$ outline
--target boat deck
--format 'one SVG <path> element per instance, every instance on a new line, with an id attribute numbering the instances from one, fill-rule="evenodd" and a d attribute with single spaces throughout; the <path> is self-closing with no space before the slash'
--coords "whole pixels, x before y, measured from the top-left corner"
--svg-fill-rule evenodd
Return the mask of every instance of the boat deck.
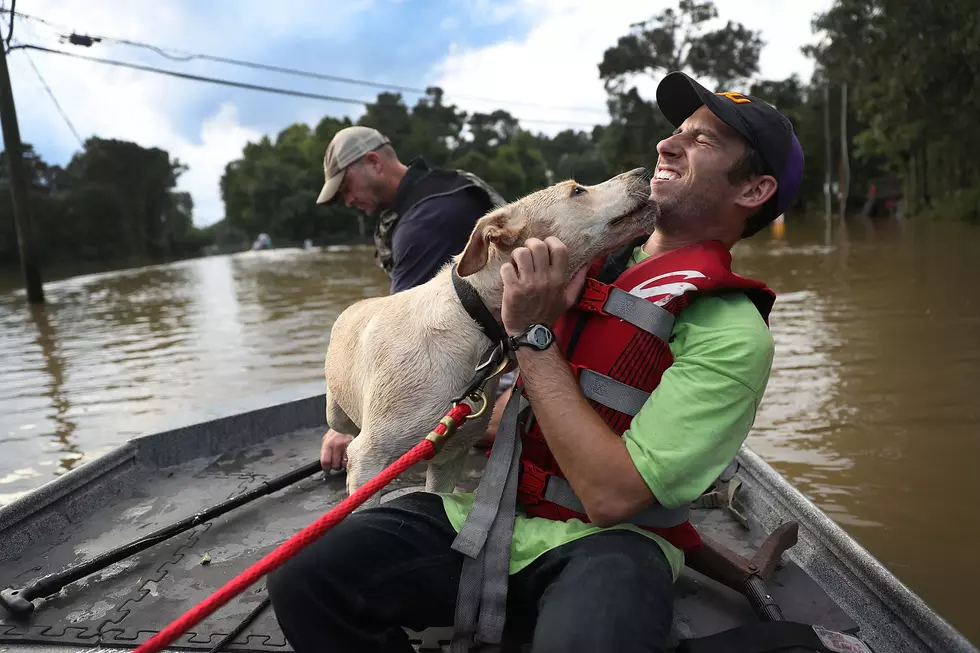
<path id="1" fill-rule="evenodd" d="M 27 623 L 0 620 L 0 642 L 47 643 L 130 647 L 142 642 L 346 496 L 343 475 L 317 475 L 195 528 L 66 587 L 60 594 L 42 603 Z M 119 492 L 97 499 L 102 507 L 87 518 L 58 523 L 57 534 L 0 564 L 3 585 L 22 586 L 42 574 L 83 561 L 303 465 L 317 450 L 322 428 L 296 430 L 238 450 L 158 470 L 134 469 L 122 474 L 134 477 Z M 745 600 L 736 593 L 688 570 L 677 586 L 677 631 L 683 636 L 710 634 L 755 618 Z M 788 617 L 838 630 L 854 630 L 857 626 L 792 562 L 776 573 L 771 589 Z M 264 582 L 259 582 L 186 634 L 174 647 L 208 650 L 244 618 L 265 596 Z M 227 649 L 262 652 L 290 650 L 269 608 Z M 697 511 L 700 525 L 733 548 L 744 550 L 744 531 L 721 510 Z M 406 490 L 423 482 L 424 469 L 420 465 L 390 486 L 388 491 Z M 471 454 L 461 487 L 474 488 L 484 456 Z M 422 651 L 432 648 L 448 637 L 447 629 L 427 631 Z"/>
<path id="2" fill-rule="evenodd" d="M 169 428 L 140 438 L 73 471 L 0 510 L 0 587 L 21 587 L 40 576 L 66 568 L 184 518 L 310 462 L 316 456 L 323 431 L 323 395 L 313 390 L 297 401 L 295 389 L 282 396 L 269 395 L 260 406 L 253 399 L 187 416 Z M 203 524 L 70 585 L 38 606 L 25 621 L 14 621 L 0 612 L 0 653 L 61 653 L 105 647 L 131 648 L 143 642 L 345 497 L 343 474 L 317 475 Z M 694 510 L 692 519 L 699 530 L 739 553 L 748 553 L 777 525 L 788 519 L 801 520 L 801 542 L 785 556 L 768 586 L 788 619 L 846 632 L 857 632 L 891 651 L 975 650 L 874 562 L 817 510 L 752 453 L 743 451 L 741 476 L 750 529 L 743 528 L 723 509 Z M 743 596 L 687 568 L 676 584 L 674 637 L 687 638 L 713 634 L 757 619 Z M 185 634 L 170 649 L 210 650 L 265 597 L 265 582 L 260 581 Z M 231 643 L 226 650 L 283 653 L 290 650 L 270 608 Z M 448 642 L 448 628 L 411 633 L 420 650 L 438 650 Z M 474 489 L 486 457 L 480 452 L 471 453 L 459 487 Z M 411 491 L 423 483 L 423 466 L 409 471 L 387 488 L 386 493 Z M 944 645 L 925 645 L 920 636 Z M 918 623 L 918 636 L 908 627 Z"/>

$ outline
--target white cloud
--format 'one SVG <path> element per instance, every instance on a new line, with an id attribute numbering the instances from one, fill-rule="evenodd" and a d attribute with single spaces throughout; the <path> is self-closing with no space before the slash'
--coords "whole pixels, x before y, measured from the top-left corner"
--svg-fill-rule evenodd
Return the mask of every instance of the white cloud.
<path id="1" fill-rule="evenodd" d="M 433 69 L 432 78 L 445 89 L 447 95 L 474 96 L 539 104 L 541 108 L 507 105 L 516 116 L 566 123 L 557 125 L 528 123 L 529 127 L 551 134 L 580 122 L 603 122 L 608 120 L 605 104 L 606 94 L 598 75 L 598 66 L 605 50 L 627 33 L 632 23 L 644 21 L 668 6 L 677 7 L 675 2 L 652 4 L 626 0 L 524 0 L 521 7 L 533 25 L 524 39 L 503 41 L 481 48 L 455 48 Z M 814 40 L 809 26 L 812 14 L 829 8 L 832 0 L 800 0 L 790 3 L 779 0 L 754 0 L 749 8 L 746 0 L 717 0 L 721 22 L 731 19 L 761 32 L 765 42 L 760 61 L 760 78 L 786 78 L 796 71 L 804 81 L 809 79 L 813 64 L 799 52 L 802 45 Z M 449 97 L 451 101 L 470 111 L 485 111 L 497 107 L 490 103 Z M 636 79 L 636 86 L 645 97 L 653 98 L 657 79 Z M 546 107 L 585 107 L 596 110 L 591 112 L 562 110 Z"/>
<path id="2" fill-rule="evenodd" d="M 218 100 L 213 107 L 203 106 L 206 117 L 190 137 L 179 122 L 191 111 L 200 114 L 205 96 L 215 87 L 121 68 L 109 67 L 50 54 L 27 51 L 83 139 L 92 135 L 129 140 L 146 147 L 161 147 L 191 167 L 179 181 L 179 189 L 190 191 L 195 201 L 195 223 L 204 226 L 224 217 L 218 182 L 226 163 L 239 155 L 244 144 L 261 136 L 261 130 L 240 123 L 236 105 Z M 332 2 L 296 0 L 271 7 L 263 0 L 227 0 L 194 6 L 193 14 L 174 3 L 121 3 L 111 0 L 66 3 L 53 0 L 38 0 L 19 10 L 82 33 L 122 37 L 176 49 L 227 55 L 246 59 L 258 49 L 281 38 L 327 38 L 343 29 L 349 20 L 372 3 L 368 0 L 336 0 Z M 15 52 L 8 58 L 22 136 L 25 143 L 56 142 L 58 153 L 42 152 L 46 161 L 63 164 L 79 146 L 51 102 L 22 53 Z M 127 61 L 140 60 L 140 51 L 101 44 L 88 50 L 60 43 L 56 35 L 65 31 L 18 18 L 14 34 L 15 40 L 88 55 Z M 228 76 L 227 70 L 185 69 L 215 76 Z M 165 60 L 157 58 L 146 62 L 160 68 L 175 68 Z M 330 21 L 310 20 L 328 14 Z"/>
<path id="3" fill-rule="evenodd" d="M 505 39 L 487 47 L 473 48 L 461 42 L 450 47 L 443 61 L 422 77 L 443 86 L 447 93 L 514 101 L 508 104 L 449 98 L 471 111 L 506 107 L 519 117 L 582 123 L 580 127 L 606 121 L 605 93 L 596 68 L 604 50 L 629 30 L 630 23 L 648 18 L 665 6 L 626 0 L 457 0 L 456 9 L 488 30 L 515 18 L 533 26 L 523 39 Z M 180 188 L 193 193 L 196 223 L 204 226 L 223 216 L 218 183 L 226 162 L 238 156 L 244 143 L 297 120 L 314 124 L 324 112 L 320 104 L 284 100 L 284 111 L 273 124 L 242 124 L 242 108 L 215 94 L 212 86 L 31 51 L 30 55 L 81 135 L 132 140 L 146 147 L 162 147 L 191 167 L 180 180 Z M 67 31 L 123 37 L 166 47 L 265 61 L 263 49 L 275 43 L 350 36 L 350 23 L 376 0 L 296 0 L 271 6 L 264 0 L 216 0 L 206 3 L 121 3 L 116 0 L 59 1 L 35 0 L 19 10 L 48 19 L 68 30 L 56 29 L 18 18 L 14 39 L 87 55 L 147 63 L 164 68 L 179 67 L 154 55 L 103 43 L 87 50 L 58 42 L 57 33 Z M 740 14 L 737 0 L 718 0 L 722 20 L 735 19 L 763 32 L 762 76 L 776 78 L 798 71 L 808 76 L 810 65 L 798 48 L 811 39 L 809 21 L 814 12 L 826 8 L 831 0 L 758 0 Z M 42 155 L 50 162 L 64 164 L 78 146 L 20 51 L 8 57 L 23 140 L 45 146 Z M 235 78 L 240 70 L 186 63 L 178 68 L 202 74 Z M 463 22 L 451 10 L 436 28 L 453 31 Z M 640 89 L 651 97 L 656 79 L 642 81 Z M 544 131 L 557 132 L 563 125 L 533 124 Z M 205 116 L 198 125 L 187 126 L 187 115 Z M 355 118 L 361 109 L 345 106 L 340 109 Z M 555 107 L 586 107 L 592 111 L 559 110 Z"/>
<path id="4" fill-rule="evenodd" d="M 243 126 L 238 123 L 236 107 L 229 102 L 221 105 L 217 113 L 203 122 L 200 133 L 201 143 L 193 144 L 179 139 L 170 153 L 190 168 L 180 179 L 180 188 L 190 192 L 195 202 L 194 213 L 196 222 L 202 225 L 211 224 L 223 218 L 224 210 L 217 181 L 221 177 L 228 162 L 239 157 L 246 143 L 250 141 L 257 141 L 262 135 L 260 131 Z"/>
<path id="5" fill-rule="evenodd" d="M 93 135 L 133 141 L 145 147 L 160 147 L 189 166 L 189 170 L 178 180 L 178 190 L 190 191 L 195 201 L 195 223 L 206 226 L 223 218 L 218 183 L 226 163 L 239 155 L 247 140 L 261 137 L 261 132 L 238 124 L 236 107 L 226 103 L 202 123 L 197 139 L 191 140 L 177 132 L 174 120 L 182 102 L 172 95 L 187 93 L 168 80 L 150 83 L 125 69 L 92 72 L 90 63 L 70 60 L 57 64 L 34 53 L 32 57 L 48 82 L 56 91 L 59 100 L 83 138 Z M 22 129 L 24 140 L 36 140 L 37 127 L 64 132 L 64 140 L 74 140 L 40 89 L 33 94 L 17 89 L 14 94 L 28 97 L 27 105 L 38 110 Z M 77 149 L 77 143 L 71 142 L 71 149 Z M 191 101 L 186 94 L 183 101 Z"/>

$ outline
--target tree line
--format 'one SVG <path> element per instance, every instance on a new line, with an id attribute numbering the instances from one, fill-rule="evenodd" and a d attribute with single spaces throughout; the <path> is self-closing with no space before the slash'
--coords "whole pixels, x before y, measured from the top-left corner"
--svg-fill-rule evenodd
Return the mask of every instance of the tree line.
<path id="1" fill-rule="evenodd" d="M 593 184 L 630 168 L 655 164 L 657 143 L 672 130 L 653 102 L 642 97 L 635 84 L 643 76 L 658 78 L 670 70 L 684 70 L 716 90 L 737 90 L 764 98 L 792 120 L 806 155 L 803 185 L 791 213 L 817 212 L 823 209 L 825 168 L 829 165 L 833 182 L 847 181 L 850 210 L 861 207 L 873 185 L 881 198 L 902 196 L 909 211 L 980 221 L 980 189 L 975 152 L 980 133 L 972 114 L 980 89 L 972 82 L 980 71 L 980 18 L 968 1 L 897 3 L 880 0 L 839 0 L 811 21 L 817 42 L 803 48 L 816 64 L 811 79 L 758 80 L 762 35 L 733 20 L 717 26 L 718 11 L 712 1 L 680 0 L 678 4 L 634 25 L 605 51 L 596 71 L 605 86 L 611 121 L 586 130 L 568 129 L 551 136 L 530 131 L 506 110 L 469 113 L 446 101 L 442 88 L 432 87 L 410 107 L 399 93 L 380 93 L 356 122 L 385 132 L 404 162 L 422 156 L 431 166 L 464 168 L 484 178 L 510 201 L 565 177 Z M 322 181 L 322 156 L 332 136 L 352 121 L 326 116 L 317 125 L 295 124 L 245 147 L 240 158 L 228 163 L 220 182 L 226 218 L 205 230 L 193 228 L 191 198 L 174 190 L 185 167 L 162 150 L 92 137 L 64 169 L 46 164 L 28 147 L 26 152 L 38 249 L 46 259 L 165 257 L 197 254 L 206 246 L 243 247 L 263 231 L 278 243 L 299 243 L 308 238 L 320 244 L 368 239 L 374 224 L 342 206 L 314 204 Z M 5 165 L 0 172 L 0 263 L 17 261 Z M 849 175 L 841 175 L 842 122 Z"/>
<path id="2" fill-rule="evenodd" d="M 198 254 L 210 239 L 192 224 L 193 203 L 189 194 L 175 190 L 177 179 L 187 168 L 162 149 L 144 148 L 134 143 L 93 137 L 85 142 L 83 150 L 75 154 L 65 167 L 47 165 L 27 143 L 23 153 L 36 248 L 42 265 L 59 265 L 72 262 L 141 262 Z M 0 154 L 0 264 L 14 267 L 19 259 L 6 151 Z"/>

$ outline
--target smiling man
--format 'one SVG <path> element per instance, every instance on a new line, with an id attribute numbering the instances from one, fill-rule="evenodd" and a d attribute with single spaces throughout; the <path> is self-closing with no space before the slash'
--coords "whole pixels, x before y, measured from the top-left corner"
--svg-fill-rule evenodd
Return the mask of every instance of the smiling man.
<path id="1" fill-rule="evenodd" d="M 748 434 L 769 378 L 775 346 L 766 324 L 775 296 L 764 284 L 732 273 L 730 248 L 784 212 L 799 188 L 804 157 L 789 121 L 761 99 L 734 93 L 713 94 L 682 73 L 671 73 L 658 85 L 657 104 L 677 131 L 657 145 L 658 161 L 649 191 L 661 210 L 654 231 L 571 276 L 562 242 L 529 239 L 500 270 L 504 286 L 501 321 L 515 345 L 520 374 L 476 493 L 409 494 L 351 516 L 269 577 L 270 597 L 287 638 L 297 653 L 321 650 L 411 652 L 403 627 L 455 626 L 454 653 L 501 641 L 505 630 L 530 638 L 532 652 L 663 651 L 667 648 L 673 609 L 673 587 L 687 552 L 699 549 L 701 540 L 688 519 L 688 506 L 720 476 Z"/>

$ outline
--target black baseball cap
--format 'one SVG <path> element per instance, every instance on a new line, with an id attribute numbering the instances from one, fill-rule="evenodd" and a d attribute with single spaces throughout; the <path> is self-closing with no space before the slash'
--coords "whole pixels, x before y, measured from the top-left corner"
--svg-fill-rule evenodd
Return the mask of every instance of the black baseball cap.
<path id="1" fill-rule="evenodd" d="M 773 196 L 757 213 L 748 219 L 743 237 L 751 236 L 784 212 L 799 191 L 803 170 L 804 155 L 790 121 L 772 106 L 760 98 L 735 92 L 712 93 L 686 74 L 678 71 L 670 73 L 663 78 L 656 91 L 657 104 L 665 117 L 674 127 L 678 127 L 700 107 L 705 106 L 717 117 L 743 137 L 762 156 L 767 172 L 777 180 L 777 189 Z"/>

